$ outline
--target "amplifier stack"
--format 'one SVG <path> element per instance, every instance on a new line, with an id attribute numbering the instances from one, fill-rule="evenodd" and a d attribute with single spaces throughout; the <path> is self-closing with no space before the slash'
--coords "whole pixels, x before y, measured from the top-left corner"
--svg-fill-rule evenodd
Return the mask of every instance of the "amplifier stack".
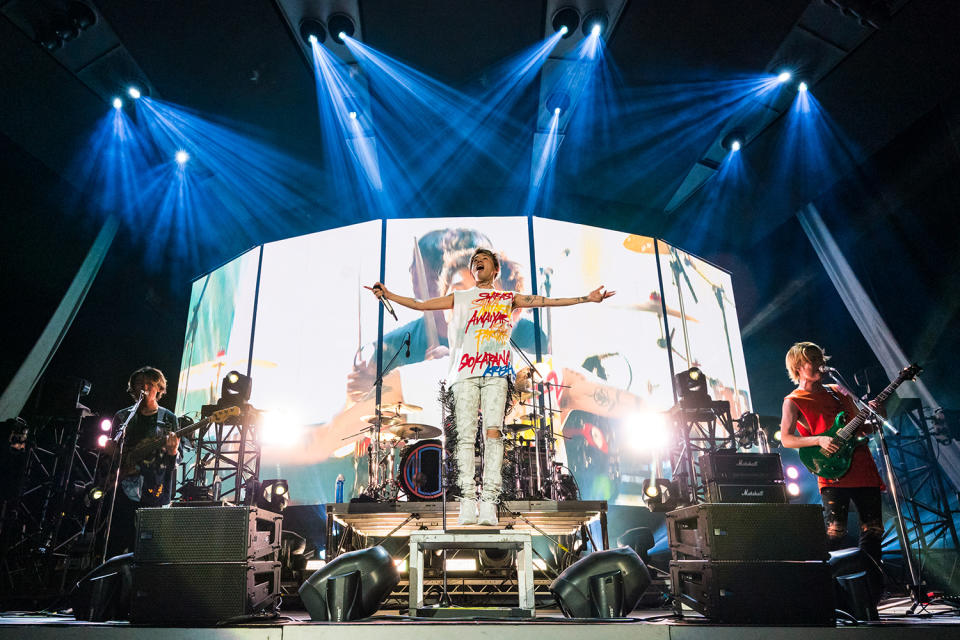
<path id="1" fill-rule="evenodd" d="M 705 487 L 706 502 L 715 503 L 787 503 L 781 460 L 779 454 L 739 453 L 728 449 L 702 455 L 699 460 L 700 475 Z"/>
<path id="2" fill-rule="evenodd" d="M 137 537 L 134 555 L 134 569 L 130 619 L 134 623 L 160 623 L 183 622 L 209 624 L 262 611 L 273 611 L 279 606 L 280 572 L 281 515 L 253 507 L 217 505 L 164 508 L 145 508 L 137 511 Z"/>

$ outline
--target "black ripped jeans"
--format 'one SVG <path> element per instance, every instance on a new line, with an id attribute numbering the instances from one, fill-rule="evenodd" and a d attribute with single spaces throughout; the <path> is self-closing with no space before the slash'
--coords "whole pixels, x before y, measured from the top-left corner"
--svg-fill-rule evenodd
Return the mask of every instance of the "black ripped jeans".
<path id="1" fill-rule="evenodd" d="M 882 514 L 880 489 L 876 487 L 843 488 L 839 487 L 822 487 L 820 491 L 822 499 L 828 542 L 831 550 L 839 548 L 847 532 L 847 526 L 849 505 L 852 501 L 858 513 L 860 530 L 859 541 L 859 548 L 873 559 L 878 573 L 881 565 L 881 551 L 884 528 Z"/>

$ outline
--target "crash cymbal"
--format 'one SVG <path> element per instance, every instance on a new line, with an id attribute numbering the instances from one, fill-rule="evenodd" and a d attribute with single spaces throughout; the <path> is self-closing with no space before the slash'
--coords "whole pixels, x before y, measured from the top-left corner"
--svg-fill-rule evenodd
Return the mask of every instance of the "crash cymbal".
<path id="1" fill-rule="evenodd" d="M 392 426 L 402 422 L 402 418 L 398 415 L 381 415 L 378 422 L 383 426 Z M 378 416 L 374 414 L 361 416 L 360 420 L 368 424 L 375 425 L 378 421 Z"/>
<path id="2" fill-rule="evenodd" d="M 522 423 L 513 423 L 511 424 L 506 424 L 502 427 L 504 431 L 515 432 L 520 432 L 533 429 L 535 428 L 535 425 L 528 424 Z"/>
<path id="3" fill-rule="evenodd" d="M 616 305 L 621 308 L 625 308 L 662 315 L 662 307 L 660 302 L 655 300 L 648 300 L 636 304 Z M 680 311 L 668 306 L 667 309 L 667 315 L 678 318 L 682 317 Z M 689 322 L 699 322 L 695 317 L 686 314 L 685 317 Z"/>
<path id="4" fill-rule="evenodd" d="M 409 413 L 421 411 L 424 409 L 420 406 L 401 402 L 386 404 L 381 405 L 381 410 L 383 414 L 392 413 Z"/>
<path id="5" fill-rule="evenodd" d="M 430 425 L 414 423 L 403 423 L 390 428 L 390 432 L 402 439 L 417 439 L 432 438 L 440 435 L 442 431 L 438 428 Z"/>

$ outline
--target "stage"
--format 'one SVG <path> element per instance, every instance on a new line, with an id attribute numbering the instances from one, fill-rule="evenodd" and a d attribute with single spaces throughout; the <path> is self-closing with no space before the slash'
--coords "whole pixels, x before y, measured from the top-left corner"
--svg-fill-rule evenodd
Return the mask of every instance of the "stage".
<path id="1" fill-rule="evenodd" d="M 548 637 L 552 640 L 582 640 L 587 633 L 592 640 L 765 640 L 771 638 L 786 640 L 848 640 L 868 637 L 872 640 L 951 640 L 960 634 L 960 615 L 945 615 L 946 607 L 930 607 L 929 614 L 904 616 L 907 604 L 895 601 L 882 607 L 880 622 L 831 627 L 723 625 L 712 623 L 688 611 L 682 619 L 675 618 L 669 609 L 635 610 L 630 618 L 606 621 L 564 619 L 558 610 L 539 609 L 537 618 L 523 621 L 497 620 L 453 620 L 443 621 L 406 618 L 388 611 L 366 621 L 342 623 L 310 622 L 306 612 L 287 612 L 281 619 L 213 628 L 133 626 L 126 622 L 106 623 L 78 622 L 69 617 L 0 617 L 0 640 L 67 640 L 96 637 L 111 640 L 295 640 L 348 636 L 353 640 L 374 640 L 388 634 L 392 640 L 447 640 L 455 633 L 458 640 L 512 640 L 531 637 Z"/>

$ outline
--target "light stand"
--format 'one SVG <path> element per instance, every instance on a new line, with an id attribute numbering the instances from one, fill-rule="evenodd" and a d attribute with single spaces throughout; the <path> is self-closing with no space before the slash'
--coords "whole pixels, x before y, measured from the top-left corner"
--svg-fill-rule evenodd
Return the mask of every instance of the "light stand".
<path id="1" fill-rule="evenodd" d="M 880 448 L 886 469 L 887 483 L 895 511 L 897 531 L 908 572 L 909 583 L 907 587 L 910 593 L 910 597 L 913 603 L 906 613 L 911 614 L 921 605 L 920 590 L 920 580 L 911 556 L 896 478 L 893 472 L 893 468 L 884 432 L 884 427 L 888 428 L 897 435 L 898 431 L 880 414 L 873 407 L 859 399 L 856 395 L 847 388 L 839 372 L 827 370 L 828 374 L 842 392 L 852 399 L 859 410 L 866 412 L 878 422 L 879 426 L 877 433 L 879 437 Z"/>

